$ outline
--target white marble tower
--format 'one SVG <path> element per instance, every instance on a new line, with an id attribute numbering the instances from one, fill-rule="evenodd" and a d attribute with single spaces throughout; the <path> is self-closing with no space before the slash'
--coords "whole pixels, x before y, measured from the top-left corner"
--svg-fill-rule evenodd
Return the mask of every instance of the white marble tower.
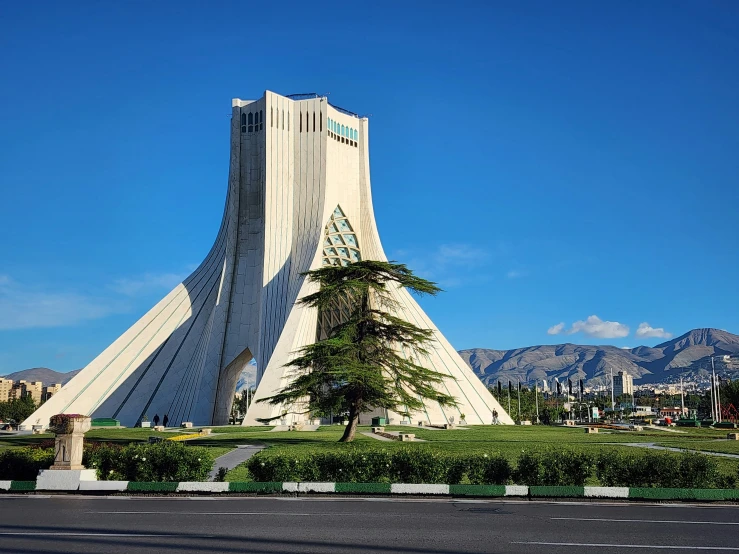
<path id="1" fill-rule="evenodd" d="M 285 97 L 268 91 L 259 100 L 232 100 L 230 172 L 222 225 L 209 255 L 193 273 L 154 307 L 25 421 L 24 425 L 48 425 L 49 417 L 60 412 L 118 418 L 123 425 L 132 426 L 143 418 L 167 415 L 172 426 L 184 421 L 212 425 L 227 423 L 238 378 L 245 365 L 254 357 L 258 368 L 256 400 L 273 394 L 290 379 L 284 366 L 298 349 L 317 340 L 317 311 L 296 305 L 296 301 L 313 289 L 301 273 L 328 263 L 348 263 L 362 259 L 386 260 L 374 219 L 369 176 L 368 120 L 330 104 L 326 98 L 311 94 Z M 456 398 L 460 406 L 452 410 L 431 402 L 411 419 L 443 423 L 464 414 L 468 424 L 491 423 L 494 409 L 503 423 L 513 422 L 406 290 L 395 291 L 404 318 L 420 326 L 435 329 L 436 342 L 427 364 L 450 377 L 442 387 Z M 281 414 L 285 408 L 253 403 L 243 424 L 255 424 L 257 419 Z M 290 424 L 304 416 L 289 415 Z"/>

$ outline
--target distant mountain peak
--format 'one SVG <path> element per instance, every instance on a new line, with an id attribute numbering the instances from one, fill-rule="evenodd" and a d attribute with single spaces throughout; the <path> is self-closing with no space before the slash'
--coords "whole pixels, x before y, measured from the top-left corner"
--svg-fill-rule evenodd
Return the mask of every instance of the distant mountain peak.
<path id="1" fill-rule="evenodd" d="M 739 354 L 739 336 L 720 329 L 703 328 L 692 330 L 676 338 L 653 347 L 640 346 L 632 349 L 625 349 L 608 345 L 578 345 L 570 343 L 554 345 L 543 345 L 507 350 L 491 350 L 479 348 L 459 351 L 462 356 L 482 381 L 493 386 L 497 381 L 528 382 L 556 377 L 584 379 L 592 384 L 609 382 L 611 369 L 614 373 L 622 370 L 641 382 L 659 382 L 674 375 L 677 368 L 692 371 L 705 369 L 712 355 Z"/>

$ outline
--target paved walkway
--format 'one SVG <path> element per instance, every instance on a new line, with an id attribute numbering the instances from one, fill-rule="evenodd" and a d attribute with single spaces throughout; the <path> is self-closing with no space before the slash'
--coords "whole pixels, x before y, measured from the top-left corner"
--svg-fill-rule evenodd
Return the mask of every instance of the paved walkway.
<path id="1" fill-rule="evenodd" d="M 320 425 L 307 425 L 307 424 L 296 430 L 299 432 L 308 432 L 317 431 Z M 267 432 L 281 432 L 290 430 L 290 426 L 286 425 L 279 425 Z"/>
<path id="2" fill-rule="evenodd" d="M 250 458 L 255 454 L 266 447 L 263 445 L 238 445 L 237 448 L 217 458 L 214 463 L 213 468 L 209 475 L 209 480 L 214 480 L 220 467 L 224 467 L 230 470 L 236 467 Z"/>
<path id="3" fill-rule="evenodd" d="M 394 442 L 393 439 L 392 439 L 385 437 L 369 432 L 361 432 L 361 434 L 377 440 L 384 441 Z"/>
<path id="4" fill-rule="evenodd" d="M 686 451 L 693 453 L 698 453 L 734 459 L 739 459 L 739 455 L 735 454 L 724 453 L 707 451 L 703 451 L 679 448 L 659 446 L 654 443 L 609 443 L 609 444 L 630 446 L 633 447 L 639 447 L 657 450 L 662 450 L 676 452 L 681 452 Z"/>

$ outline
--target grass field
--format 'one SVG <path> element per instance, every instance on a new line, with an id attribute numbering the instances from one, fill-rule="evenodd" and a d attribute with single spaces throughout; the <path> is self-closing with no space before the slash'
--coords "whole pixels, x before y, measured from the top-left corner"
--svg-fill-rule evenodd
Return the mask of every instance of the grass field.
<path id="1" fill-rule="evenodd" d="M 739 441 L 726 441 L 726 430 L 697 429 L 689 428 L 680 433 L 657 430 L 631 431 L 614 431 L 602 430 L 596 434 L 586 434 L 583 428 L 533 426 L 472 426 L 467 429 L 433 430 L 389 425 L 386 430 L 412 432 L 425 442 L 406 443 L 379 441 L 360 433 L 370 431 L 369 427 L 359 427 L 354 444 L 344 444 L 338 442 L 344 430 L 343 426 L 324 426 L 313 432 L 271 432 L 272 427 L 250 427 L 229 426 L 213 428 L 213 434 L 188 440 L 186 444 L 210 447 L 215 458 L 240 444 L 261 444 L 267 446 L 265 455 L 293 452 L 297 454 L 317 449 L 374 448 L 429 448 L 452 452 L 471 452 L 500 453 L 514 463 L 522 450 L 539 450 L 565 447 L 597 454 L 605 449 L 628 448 L 624 443 L 653 443 L 663 446 L 710 452 L 721 452 L 739 454 Z M 152 436 L 167 438 L 178 433 L 137 429 L 97 429 L 86 433 L 86 440 L 124 443 L 148 440 Z M 0 447 L 23 446 L 53 439 L 51 435 L 0 436 Z M 723 472 L 736 473 L 739 461 L 725 458 L 717 458 Z M 245 468 L 240 467 L 229 472 L 227 479 L 233 481 L 248 478 Z"/>

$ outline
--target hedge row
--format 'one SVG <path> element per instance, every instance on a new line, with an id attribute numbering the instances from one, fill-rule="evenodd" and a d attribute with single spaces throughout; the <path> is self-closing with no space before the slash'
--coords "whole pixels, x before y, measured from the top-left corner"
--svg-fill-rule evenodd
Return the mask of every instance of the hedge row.
<path id="1" fill-rule="evenodd" d="M 296 456 L 292 455 L 266 455 L 258 454 L 250 459 L 246 465 L 255 481 L 287 481 L 361 483 L 459 483 L 465 475 L 472 484 L 496 483 L 503 484 L 511 480 L 511 467 L 506 459 L 498 455 L 463 456 L 424 449 L 401 449 L 392 451 L 380 450 L 354 450 L 319 452 Z"/>
<path id="2" fill-rule="evenodd" d="M 579 450 L 555 449 L 538 452 L 521 451 L 515 467 L 500 454 L 451 454 L 423 448 L 388 450 L 355 449 L 324 452 L 316 451 L 304 454 L 271 454 L 267 451 L 256 455 L 245 463 L 253 479 L 259 482 L 299 481 L 304 482 L 382 483 L 429 483 L 491 485 L 515 484 L 533 486 L 584 486 L 588 480 L 597 477 L 603 486 L 693 488 L 734 488 L 737 478 L 720 473 L 716 459 L 706 455 L 691 453 L 649 452 L 622 452 L 615 450 L 605 450 L 596 456 Z"/>
<path id="3" fill-rule="evenodd" d="M 213 465 L 213 458 L 207 448 L 189 446 L 179 443 L 167 441 L 158 444 L 134 443 L 124 446 L 114 444 L 96 443 L 86 443 L 82 462 L 87 468 L 96 469 L 99 480 L 120 480 L 142 482 L 206 481 Z M 0 480 L 34 481 L 40 469 L 48 469 L 53 464 L 54 448 L 24 447 L 26 448 L 0 450 Z"/>

